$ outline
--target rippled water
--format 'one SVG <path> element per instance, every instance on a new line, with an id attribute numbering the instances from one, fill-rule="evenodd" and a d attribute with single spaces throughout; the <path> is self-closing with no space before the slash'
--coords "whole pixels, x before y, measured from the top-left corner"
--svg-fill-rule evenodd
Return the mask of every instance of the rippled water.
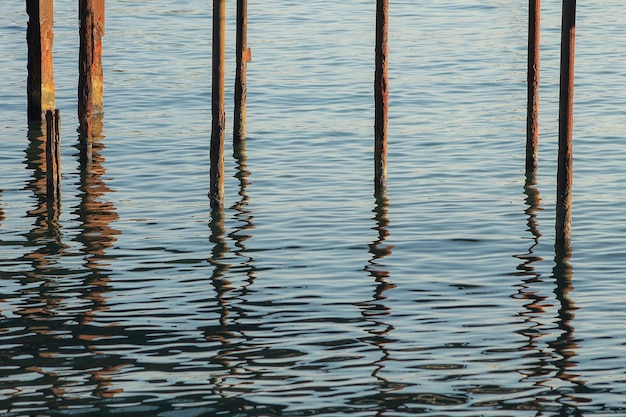
<path id="1" fill-rule="evenodd" d="M 625 235 L 626 128 L 623 119 L 626 91 L 625 8 L 616 0 L 578 4 L 573 253 L 554 254 L 554 229 L 560 2 L 543 2 L 540 164 L 536 182 L 527 181 L 524 172 L 526 84 L 526 8 L 511 0 L 487 3 L 453 0 L 423 3 L 392 1 L 390 25 L 390 73 L 389 182 L 386 196 L 373 196 L 373 49 L 374 1 L 343 2 L 274 0 L 249 4 L 249 41 L 254 57 L 248 68 L 248 139 L 243 150 L 227 146 L 226 209 L 211 214 L 207 198 L 210 95 L 211 9 L 206 1 L 107 1 L 107 33 L 105 39 L 105 114 L 91 172 L 81 170 L 76 146 L 77 22 L 76 2 L 56 2 L 55 78 L 62 119 L 62 199 L 60 209 L 46 204 L 40 128 L 26 124 L 26 18 L 23 1 L 0 4 L 0 139 L 0 413 L 4 416 L 356 416 L 577 416 L 626 414 Z M 234 72 L 234 4 L 229 3 L 229 96 Z"/>

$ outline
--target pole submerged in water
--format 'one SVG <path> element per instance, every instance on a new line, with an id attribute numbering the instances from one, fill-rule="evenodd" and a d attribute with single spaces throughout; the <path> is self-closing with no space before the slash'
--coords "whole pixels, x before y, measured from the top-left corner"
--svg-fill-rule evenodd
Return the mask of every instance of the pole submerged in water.
<path id="1" fill-rule="evenodd" d="M 237 142 L 245 139 L 246 133 L 246 112 L 247 90 L 246 72 L 247 64 L 251 59 L 251 51 L 247 44 L 247 29 L 248 23 L 247 0 L 237 0 L 237 22 L 236 45 L 236 69 L 234 107 L 235 112 L 234 117 L 233 140 Z"/>
<path id="2" fill-rule="evenodd" d="M 538 122 L 539 112 L 539 89 L 540 67 L 540 10 L 541 0 L 529 0 L 528 50 L 528 59 L 527 82 L 528 94 L 527 117 L 526 165 L 526 172 L 530 173 L 536 170 L 538 165 L 538 144 L 539 126 Z"/>
<path id="3" fill-rule="evenodd" d="M 28 60 L 27 64 L 28 72 L 27 80 L 28 112 L 28 119 L 32 121 L 40 121 L 45 120 L 47 110 L 55 110 L 55 90 L 53 68 L 53 54 L 52 56 L 54 34 L 53 30 L 54 16 L 53 0 L 26 0 L 26 10 L 29 17 L 27 29 Z"/>
<path id="4" fill-rule="evenodd" d="M 105 32 L 105 0 L 92 0 L 93 22 L 93 50 L 91 71 L 92 85 L 92 112 L 94 116 L 100 116 L 104 113 L 103 94 L 103 82 L 104 78 L 102 61 L 103 39 Z"/>
<path id="5" fill-rule="evenodd" d="M 222 208 L 224 203 L 224 165 L 225 119 L 224 93 L 225 87 L 224 77 L 225 71 L 225 18 L 226 0 L 213 0 L 213 28 L 212 51 L 212 128 L 210 146 L 210 185 L 209 198 L 211 208 Z"/>
<path id="6" fill-rule="evenodd" d="M 58 202 L 60 197 L 60 180 L 61 176 L 60 151 L 60 113 L 58 109 L 54 111 L 48 109 L 45 116 L 46 124 L 46 150 L 45 154 L 46 168 L 46 182 L 47 198 L 50 203 Z"/>
<path id="7" fill-rule="evenodd" d="M 93 88 L 91 73 L 92 68 L 93 44 L 93 21 L 92 2 L 89 0 L 79 0 L 79 36 L 80 40 L 79 53 L 79 69 L 78 92 L 78 115 L 80 127 L 82 135 L 87 136 L 90 130 L 93 104 L 92 100 Z"/>
<path id="8" fill-rule="evenodd" d="M 376 35 L 375 58 L 375 79 L 374 84 L 375 106 L 375 139 L 374 154 L 375 176 L 375 190 L 379 191 L 386 188 L 387 175 L 387 133 L 388 111 L 388 22 L 389 0 L 377 0 L 376 7 Z"/>
<path id="9" fill-rule="evenodd" d="M 563 0 L 561 48 L 561 63 L 559 109 L 559 140 L 557 182 L 556 227 L 556 244 L 560 246 L 569 246 L 571 237 L 571 224 L 573 165 L 572 139 L 573 127 L 574 77 L 575 45 L 575 28 L 576 0 Z"/>

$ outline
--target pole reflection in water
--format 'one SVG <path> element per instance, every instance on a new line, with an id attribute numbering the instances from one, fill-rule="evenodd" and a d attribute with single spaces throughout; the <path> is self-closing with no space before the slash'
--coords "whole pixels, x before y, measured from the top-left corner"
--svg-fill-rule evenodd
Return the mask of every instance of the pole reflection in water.
<path id="1" fill-rule="evenodd" d="M 581 379 L 579 374 L 572 372 L 576 365 L 575 357 L 577 356 L 576 351 L 579 347 L 574 337 L 574 327 L 572 323 L 575 317 L 574 311 L 578 309 L 569 295 L 573 287 L 573 268 L 570 262 L 572 252 L 568 241 L 561 245 L 557 244 L 555 248 L 555 265 L 553 269 L 553 277 L 556 283 L 555 294 L 560 304 L 557 326 L 562 333 L 549 345 L 558 356 L 552 363 L 558 369 L 556 377 L 573 385 L 575 390 L 558 390 L 559 396 L 557 403 L 561 404 L 563 414 L 570 415 L 572 410 L 578 412 L 577 404 L 588 403 L 587 399 L 577 396 L 577 392 L 585 392 L 577 388 L 585 388 L 585 382 Z"/>
<path id="2" fill-rule="evenodd" d="M 523 262 L 517 267 L 518 272 L 512 275 L 522 277 L 522 282 L 518 286 L 518 293 L 512 297 L 523 299 L 529 301 L 524 306 L 526 310 L 519 313 L 528 327 L 518 332 L 528 338 L 528 343 L 522 349 L 533 353 L 540 350 L 539 339 L 545 335 L 544 324 L 540 321 L 545 314 L 547 308 L 551 307 L 548 295 L 542 295 L 540 290 L 544 282 L 540 273 L 535 271 L 534 263 L 544 259 L 534 254 L 534 249 L 538 245 L 541 235 L 536 212 L 542 210 L 540 193 L 536 185 L 536 175 L 534 169 L 526 172 L 526 179 L 524 187 L 525 201 L 528 207 L 523 211 L 527 216 L 527 229 L 531 234 L 532 242 L 526 254 L 513 255 Z M 526 378 L 531 378 L 538 375 L 542 375 L 546 364 L 542 358 L 538 367 L 525 371 Z"/>
<path id="3" fill-rule="evenodd" d="M 227 318 L 229 314 L 228 303 L 226 299 L 227 293 L 232 290 L 231 282 L 224 277 L 225 273 L 230 269 L 231 265 L 223 261 L 225 257 L 230 250 L 227 242 L 225 238 L 226 232 L 224 224 L 224 219 L 225 215 L 222 208 L 211 209 L 211 220 L 209 226 L 211 233 L 209 241 L 214 244 L 209 262 L 213 267 L 213 271 L 211 281 L 215 289 L 216 294 L 216 298 L 221 310 L 220 317 L 220 325 L 224 328 L 221 330 L 226 331 L 227 323 Z"/>
<path id="4" fill-rule="evenodd" d="M 33 381 L 31 386 L 38 387 L 30 397 L 33 402 L 46 398 L 49 403 L 53 404 L 59 401 L 66 395 L 67 387 L 62 372 L 58 372 L 62 362 L 60 358 L 68 332 L 64 328 L 61 312 L 67 298 L 60 289 L 62 285 L 60 278 L 69 273 L 61 265 L 61 261 L 67 247 L 63 242 L 63 234 L 59 223 L 60 211 L 59 200 L 48 202 L 47 195 L 45 156 L 45 126 L 37 122 L 29 125 L 25 164 L 32 173 L 32 179 L 26 184 L 25 189 L 32 191 L 35 197 L 35 208 L 27 211 L 26 216 L 34 218 L 33 228 L 24 235 L 32 251 L 21 256 L 17 261 L 29 265 L 28 269 L 15 274 L 14 278 L 20 285 L 19 303 L 15 305 L 15 316 L 4 321 L 5 337 L 12 338 L 20 341 L 19 346 L 3 350 L 1 361 L 7 364 L 16 365 L 21 363 L 21 358 L 28 358 L 30 366 L 24 369 L 16 367 L 15 373 L 11 373 L 9 378 L 20 380 L 27 379 Z M 16 391 L 16 397 L 7 398 L 7 403 L 19 402 L 20 392 Z"/>
<path id="5" fill-rule="evenodd" d="M 373 218 L 377 225 L 372 229 L 378 231 L 378 239 L 369 245 L 372 256 L 365 269 L 375 280 L 378 284 L 375 293 L 374 300 L 380 301 L 386 298 L 382 295 L 386 290 L 395 288 L 395 285 L 388 283 L 386 279 L 389 278 L 389 272 L 383 268 L 379 261 L 392 253 L 393 245 L 387 245 L 385 241 L 389 235 L 388 227 L 390 222 L 387 216 L 388 214 L 389 201 L 386 195 L 385 189 L 377 191 L 375 195 L 376 207 L 372 210 L 375 214 Z M 379 307 L 386 309 L 382 303 Z"/>
<path id="6" fill-rule="evenodd" d="M 245 243 L 251 236 L 246 231 L 254 229 L 252 213 L 247 208 L 249 198 L 246 191 L 248 185 L 250 173 L 247 169 L 245 147 L 245 140 L 234 145 L 234 156 L 237 162 L 237 172 L 235 177 L 239 179 L 240 187 L 239 194 L 240 200 L 231 207 L 235 212 L 233 219 L 239 223 L 227 237 L 234 241 L 234 248 L 231 257 L 240 257 L 244 259 L 237 268 L 244 268 L 248 279 L 247 284 L 243 285 L 240 296 L 244 296 L 248 288 L 255 280 L 253 258 L 246 253 Z M 211 214 L 211 220 L 209 226 L 211 233 L 209 241 L 213 243 L 212 255 L 209 261 L 214 267 L 212 277 L 212 282 L 216 292 L 218 301 L 222 312 L 220 322 L 224 328 L 228 327 L 227 318 L 231 309 L 238 309 L 233 300 L 227 301 L 227 294 L 235 289 L 232 282 L 225 278 L 225 274 L 234 265 L 224 261 L 231 250 L 226 239 L 225 214 L 223 209 L 212 209 Z"/>
<path id="7" fill-rule="evenodd" d="M 48 201 L 46 174 L 47 169 L 45 161 L 46 140 L 45 125 L 40 122 L 34 122 L 29 125 L 28 136 L 29 143 L 26 153 L 26 165 L 28 169 L 33 171 L 32 178 L 27 184 L 25 188 L 33 192 L 36 202 L 36 209 L 27 211 L 27 217 L 35 217 L 35 227 L 25 235 L 30 245 L 39 248 L 24 256 L 33 264 L 33 271 L 36 276 L 39 271 L 44 271 L 53 265 L 67 246 L 63 245 L 61 228 L 59 224 L 59 219 L 61 207 L 60 199 Z"/>
<path id="8" fill-rule="evenodd" d="M 13 278 L 21 287 L 16 301 L 15 315 L 4 321 L 5 337 L 19 341 L 16 347 L 3 351 L 1 359 L 4 363 L 15 365 L 15 370 L 5 374 L 6 380 L 15 382 L 17 388 L 7 402 L 19 410 L 26 394 L 33 405 L 45 404 L 51 409 L 67 408 L 69 404 L 86 406 L 93 397 L 110 398 L 120 391 L 112 387 L 112 378 L 125 365 L 117 354 L 103 354 L 99 348 L 107 343 L 102 341 L 115 335 L 114 324 L 93 325 L 97 312 L 106 309 L 107 276 L 99 262 L 105 257 L 105 250 L 115 242 L 118 231 L 110 227 L 110 223 L 118 219 L 112 204 L 100 201 L 109 190 L 101 179 L 104 173 L 103 160 L 98 154 L 90 172 L 83 172 L 81 179 L 81 202 L 74 212 L 81 221 L 76 239 L 84 245 L 81 250 L 68 250 L 72 246 L 63 241 L 74 232 L 69 229 L 63 234 L 59 219 L 61 214 L 59 201 L 49 201 L 46 195 L 46 185 L 43 130 L 38 124 L 29 128 L 29 145 L 26 151 L 26 166 L 32 170 L 32 178 L 25 187 L 35 194 L 35 208 L 27 212 L 26 217 L 34 217 L 34 227 L 24 235 L 28 245 L 34 249 L 15 260 L 27 268 L 13 273 Z M 77 256 L 85 260 L 85 265 L 76 261 Z M 27 388 L 23 386 L 22 381 L 30 381 Z"/>
<path id="9" fill-rule="evenodd" d="M 536 177 L 535 172 L 527 172 L 524 188 L 524 193 L 526 197 L 525 201 L 528 206 L 524 212 L 528 217 L 527 224 L 528 228 L 527 230 L 531 233 L 533 242 L 529 248 L 527 254 L 517 255 L 513 255 L 523 261 L 517 268 L 521 275 L 529 275 L 537 278 L 541 275 L 535 272 L 535 268 L 532 264 L 543 259 L 534 254 L 534 248 L 538 245 L 541 234 L 539 230 L 539 225 L 537 221 L 537 216 L 536 212 L 542 210 L 540 193 L 536 185 Z"/>
<path id="10" fill-rule="evenodd" d="M 388 227 L 390 223 L 388 216 L 389 201 L 386 195 L 386 189 L 376 189 L 375 198 L 374 217 L 375 225 L 372 229 L 377 231 L 378 235 L 376 240 L 369 245 L 369 253 L 372 255 L 364 269 L 372 276 L 377 284 L 372 299 L 358 304 L 363 319 L 370 323 L 364 330 L 371 335 L 363 340 L 375 347 L 381 352 L 381 357 L 373 363 L 376 368 L 372 375 L 380 381 L 382 390 L 379 400 L 381 405 L 380 413 L 387 410 L 383 404 L 387 404 L 386 393 L 392 389 L 401 389 L 401 384 L 391 382 L 380 376 L 385 367 L 385 362 L 390 360 L 390 352 L 385 346 L 389 343 L 394 341 L 388 337 L 395 327 L 385 322 L 383 317 L 389 315 L 391 311 L 384 303 L 387 298 L 383 293 L 397 286 L 387 281 L 391 275 L 380 260 L 392 254 L 393 245 L 389 245 L 385 242 L 389 235 Z"/>
<path id="11" fill-rule="evenodd" d="M 77 337 L 84 343 L 87 350 L 94 355 L 103 355 L 95 344 L 113 337 L 98 326 L 90 326 L 99 312 L 108 310 L 106 294 L 110 292 L 108 269 L 109 263 L 105 251 L 113 245 L 121 232 L 110 225 L 119 218 L 115 206 L 104 197 L 115 191 L 108 187 L 103 178 L 106 172 L 102 152 L 105 148 L 102 131 L 103 123 L 102 118 L 92 118 L 92 142 L 91 157 L 88 161 L 80 157 L 80 203 L 74 212 L 81 223 L 80 232 L 75 239 L 83 245 L 84 265 L 88 272 L 80 288 L 81 298 L 88 307 L 78 315 L 76 320 L 79 324 L 76 329 Z M 123 391 L 115 387 L 112 381 L 115 375 L 121 373 L 126 364 L 118 362 L 119 358 L 108 354 L 108 361 L 102 361 L 102 366 L 89 372 L 94 395 L 103 398 L 111 398 Z M 115 327 L 116 323 L 110 323 L 107 327 Z"/>
<path id="12" fill-rule="evenodd" d="M 81 234 L 75 239 L 84 245 L 85 255 L 85 266 L 95 272 L 99 272 L 109 265 L 106 260 L 105 253 L 117 240 L 117 236 L 122 232 L 111 227 L 111 223 L 117 221 L 119 216 L 113 203 L 104 199 L 106 195 L 115 192 L 104 182 L 103 177 L 106 171 L 104 165 L 105 160 L 101 153 L 104 149 L 102 129 L 103 123 L 102 119 L 93 118 L 93 143 L 91 163 L 87 165 L 81 161 L 80 195 L 81 199 L 80 204 L 74 212 L 81 221 Z"/>
<path id="13" fill-rule="evenodd" d="M 243 407 L 254 408 L 255 405 L 244 400 L 236 401 L 229 399 L 231 393 L 238 390 L 240 384 L 248 384 L 255 374 L 254 370 L 248 368 L 248 358 L 244 344 L 251 339 L 245 332 L 246 325 L 241 322 L 247 318 L 243 304 L 249 287 L 254 283 L 255 275 L 254 259 L 247 253 L 246 241 L 252 237 L 247 231 L 254 229 L 252 212 L 247 208 L 249 199 L 246 189 L 249 184 L 250 173 L 247 169 L 245 146 L 245 141 L 235 143 L 233 151 L 237 166 L 235 177 L 239 180 L 240 188 L 238 194 L 241 199 L 230 208 L 236 211 L 232 218 L 238 223 L 227 236 L 224 209 L 214 208 L 211 213 L 211 221 L 209 225 L 211 232 L 209 240 L 214 244 L 209 262 L 213 266 L 212 281 L 220 311 L 219 326 L 206 326 L 201 329 L 206 339 L 222 344 L 217 350 L 213 360 L 222 365 L 222 371 L 216 373 L 211 376 L 211 386 L 214 394 L 223 397 L 224 403 L 235 409 Z M 239 288 L 225 276 L 231 268 L 237 269 L 235 276 L 245 275 L 247 279 Z M 231 252 L 226 236 L 235 243 Z M 240 262 L 234 262 L 239 258 Z"/>
<path id="14" fill-rule="evenodd" d="M 248 283 L 242 287 L 242 296 L 245 296 L 246 292 L 250 285 L 254 282 L 255 276 L 254 258 L 247 252 L 245 242 L 253 236 L 248 232 L 255 228 L 253 221 L 254 216 L 248 208 L 249 198 L 247 194 L 247 187 L 250 183 L 249 178 L 251 174 L 247 169 L 246 141 L 236 141 L 233 146 L 233 155 L 237 164 L 235 177 L 239 180 L 239 192 L 240 200 L 230 208 L 235 209 L 234 220 L 240 222 L 228 236 L 234 241 L 235 248 L 234 252 L 236 255 L 245 259 L 242 266 L 246 269 L 246 274 L 248 278 Z"/>
<path id="15" fill-rule="evenodd" d="M 562 381 L 575 386 L 584 386 L 584 383 L 577 380 L 577 376 L 568 371 L 576 364 L 572 361 L 577 347 L 573 337 L 574 329 L 571 323 L 574 317 L 573 312 L 576 308 L 568 295 L 572 287 L 573 269 L 569 263 L 571 251 L 564 247 L 555 247 L 555 263 L 552 276 L 556 285 L 553 290 L 554 298 L 548 294 L 540 294 L 546 283 L 541 274 L 535 270 L 534 263 L 544 260 L 533 253 L 541 236 L 536 211 L 542 210 L 540 193 L 536 185 L 536 178 L 534 170 L 527 172 L 524 190 L 527 206 L 525 213 L 528 217 L 528 230 L 532 236 L 532 242 L 527 253 L 520 255 L 513 255 L 522 261 L 514 275 L 523 277 L 522 283 L 518 284 L 519 290 L 513 297 L 529 301 L 524 306 L 525 310 L 518 313 L 524 320 L 526 327 L 518 332 L 529 340 L 522 350 L 528 352 L 525 356 L 532 361 L 532 366 L 520 370 L 525 381 L 532 382 L 534 386 L 542 388 L 533 402 L 538 411 L 538 416 L 542 416 L 544 412 L 553 411 L 557 408 L 565 415 L 577 415 L 578 411 L 576 404 L 585 401 L 574 396 L 571 387 L 563 387 Z M 555 309 L 555 301 L 560 304 L 556 316 L 549 313 Z M 555 336 L 555 324 L 560 333 Z"/>
<path id="16" fill-rule="evenodd" d="M 4 210 L 2 206 L 2 191 L 0 188 L 0 226 L 2 226 L 2 222 L 6 219 L 6 216 Z"/>

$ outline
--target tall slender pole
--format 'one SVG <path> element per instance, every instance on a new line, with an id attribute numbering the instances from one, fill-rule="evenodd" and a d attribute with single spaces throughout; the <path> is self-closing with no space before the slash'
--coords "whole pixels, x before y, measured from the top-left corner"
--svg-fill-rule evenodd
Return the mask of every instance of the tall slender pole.
<path id="1" fill-rule="evenodd" d="M 93 31 L 94 27 L 94 21 L 93 0 L 79 0 L 79 36 L 80 40 L 79 51 L 79 69 L 78 92 L 78 112 L 80 136 L 80 144 L 81 160 L 84 162 L 89 162 L 91 158 L 91 152 L 92 140 L 91 136 L 93 109 L 93 75 L 92 77 L 94 47 L 93 43 L 94 39 Z"/>
<path id="2" fill-rule="evenodd" d="M 100 116 L 104 113 L 103 94 L 103 68 L 102 61 L 103 39 L 105 32 L 105 0 L 92 0 L 93 24 L 93 48 L 91 73 L 92 81 L 92 114 L 95 116 Z"/>
<path id="3" fill-rule="evenodd" d="M 527 130 L 526 153 L 526 173 L 536 171 L 538 163 L 538 143 L 539 127 L 538 123 L 539 111 L 539 89 L 540 67 L 540 10 L 541 0 L 529 0 L 528 48 L 528 59 L 527 82 L 528 93 L 527 114 Z"/>
<path id="4" fill-rule="evenodd" d="M 210 186 L 209 197 L 211 208 L 223 208 L 224 200 L 224 165 L 225 119 L 224 93 L 225 87 L 224 79 L 225 69 L 225 18 L 226 0 L 213 0 L 212 78 L 212 127 L 210 147 Z"/>
<path id="5" fill-rule="evenodd" d="M 26 0 L 26 10 L 29 17 L 27 30 L 28 60 L 27 64 L 28 72 L 27 81 L 28 111 L 28 119 L 32 121 L 41 121 L 45 119 L 47 110 L 55 110 L 55 89 L 53 73 L 53 58 L 52 54 L 54 33 L 53 32 L 53 23 L 54 19 L 53 0 Z"/>
<path id="6" fill-rule="evenodd" d="M 247 45 L 247 24 L 248 26 L 247 0 L 237 0 L 236 62 L 235 95 L 235 108 L 233 137 L 235 142 L 245 139 L 246 133 L 246 112 L 247 90 L 246 74 L 247 64 L 251 59 L 251 52 Z"/>
<path id="7" fill-rule="evenodd" d="M 60 150 L 60 113 L 58 109 L 54 111 L 50 110 L 46 111 L 46 150 L 45 154 L 46 164 L 46 173 L 47 197 L 50 204 L 58 201 L 60 197 L 60 181 L 61 177 Z"/>
<path id="8" fill-rule="evenodd" d="M 374 84 L 375 106 L 375 139 L 374 154 L 375 176 L 375 190 L 381 190 L 386 188 L 387 174 L 387 133 L 388 111 L 388 24 L 389 0 L 377 0 L 376 7 L 376 35 L 375 58 L 375 79 Z"/>
<path id="9" fill-rule="evenodd" d="M 562 21 L 561 54 L 560 96 L 559 107 L 559 140 L 557 182 L 556 227 L 556 244 L 569 246 L 571 235 L 571 218 L 573 167 L 572 139 L 573 125 L 574 79 L 575 44 L 575 30 L 576 0 L 563 0 Z"/>

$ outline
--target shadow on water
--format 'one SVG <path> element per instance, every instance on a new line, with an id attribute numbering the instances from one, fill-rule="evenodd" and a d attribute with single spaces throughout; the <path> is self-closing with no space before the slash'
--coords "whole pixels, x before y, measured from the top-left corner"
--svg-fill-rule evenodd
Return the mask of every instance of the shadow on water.
<path id="1" fill-rule="evenodd" d="M 527 253 L 514 256 L 523 262 L 516 268 L 520 271 L 512 275 L 523 277 L 517 294 L 512 297 L 529 301 L 524 306 L 525 310 L 519 313 L 527 327 L 518 332 L 529 340 L 527 344 L 521 348 L 527 358 L 532 359 L 532 366 L 520 370 L 524 380 L 532 382 L 534 386 L 542 388 L 539 394 L 532 401 L 540 417 L 544 412 L 570 416 L 583 416 L 582 412 L 578 409 L 578 405 L 590 402 L 577 396 L 576 392 L 586 390 L 584 382 L 579 379 L 579 375 L 571 372 L 576 365 L 575 361 L 577 345 L 574 338 L 574 328 L 572 321 L 575 317 L 574 312 L 577 308 L 569 295 L 572 288 L 573 268 L 569 262 L 571 257 L 571 248 L 555 246 L 554 266 L 551 277 L 555 284 L 553 289 L 554 297 L 547 294 L 541 294 L 541 290 L 545 285 L 545 281 L 533 264 L 544 259 L 534 254 L 534 249 L 538 245 L 541 234 L 537 220 L 537 211 L 542 210 L 540 193 L 536 185 L 536 176 L 534 171 L 527 173 L 524 189 L 528 230 L 531 235 L 532 242 Z M 556 317 L 552 316 L 549 311 L 554 309 L 550 299 L 556 300 L 559 304 Z M 546 342 L 550 337 L 554 338 L 554 330 L 555 324 L 560 333 L 553 340 Z M 563 381 L 556 384 L 556 380 Z"/>

